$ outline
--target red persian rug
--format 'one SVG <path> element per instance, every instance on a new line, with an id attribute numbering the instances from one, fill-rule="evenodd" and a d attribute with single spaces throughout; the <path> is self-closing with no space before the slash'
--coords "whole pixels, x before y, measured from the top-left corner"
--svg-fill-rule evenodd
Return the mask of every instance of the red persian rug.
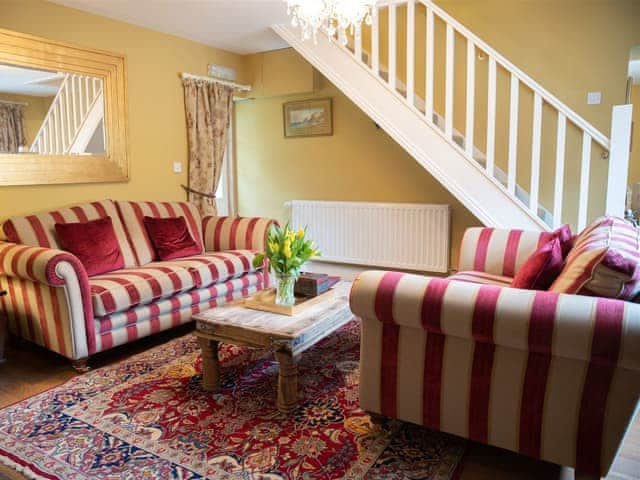
<path id="1" fill-rule="evenodd" d="M 221 348 L 222 372 L 222 389 L 214 394 L 201 389 L 199 348 L 194 336 L 187 335 L 125 361 L 78 377 L 61 386 L 13 405 L 0 411 L 0 461 L 24 472 L 29 478 L 77 480 L 98 479 L 233 479 L 256 480 L 296 479 L 413 479 L 448 480 L 452 478 L 465 449 L 464 440 L 391 420 L 383 427 L 371 425 L 369 417 L 358 408 L 359 325 L 354 321 L 304 354 L 299 365 L 299 407 L 287 416 L 276 411 L 277 364 L 268 352 L 226 345 Z"/>

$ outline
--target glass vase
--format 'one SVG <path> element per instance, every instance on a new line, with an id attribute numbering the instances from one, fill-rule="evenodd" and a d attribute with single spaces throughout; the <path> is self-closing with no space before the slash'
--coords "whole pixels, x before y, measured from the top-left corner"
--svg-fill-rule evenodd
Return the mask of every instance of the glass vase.
<path id="1" fill-rule="evenodd" d="M 283 274 L 277 273 L 276 276 L 277 283 L 276 288 L 276 293 L 275 304 L 282 305 L 291 306 L 295 304 L 294 287 L 296 279 L 294 275 L 290 274 Z"/>

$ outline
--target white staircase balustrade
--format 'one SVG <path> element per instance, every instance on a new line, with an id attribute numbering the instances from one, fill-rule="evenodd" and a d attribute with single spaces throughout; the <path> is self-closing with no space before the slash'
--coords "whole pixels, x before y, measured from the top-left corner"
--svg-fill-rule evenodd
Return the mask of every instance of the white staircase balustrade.
<path id="1" fill-rule="evenodd" d="M 623 212 L 628 168 L 628 143 L 630 136 L 630 106 L 616 116 L 611 140 L 430 0 L 394 0 L 379 3 L 371 27 L 357 28 L 346 47 L 336 39 L 320 38 L 317 44 L 302 41 L 296 28 L 276 24 L 273 29 L 375 121 L 487 226 L 550 229 L 569 222 L 580 231 L 593 216 L 609 213 L 619 215 Z M 424 42 L 424 100 L 416 92 L 417 66 L 416 62 L 417 42 Z M 456 98 L 456 74 L 465 79 L 464 102 Z M 480 77 L 475 62 L 479 53 L 487 62 L 486 77 Z M 437 98 L 436 74 L 442 76 L 442 69 L 444 73 L 444 98 Z M 456 61 L 457 46 L 461 41 L 466 43 L 464 62 Z M 398 26 L 405 27 L 406 42 L 398 48 Z M 498 107 L 507 105 L 506 122 L 499 122 Z M 607 192 L 589 186 L 603 186 L 601 175 L 609 175 Z M 541 178 L 553 178 L 553 185 L 541 192 Z M 383 64 L 381 38 L 386 31 L 386 65 Z M 418 10 L 424 18 L 422 34 L 417 35 Z M 476 107 L 486 97 L 486 116 L 479 114 Z M 523 102 L 531 97 L 531 114 L 522 109 Z M 505 75 L 508 80 L 508 93 L 499 90 Z M 362 45 L 365 32 L 369 34 L 369 49 Z M 441 50 L 445 52 L 442 66 L 436 62 Z M 455 112 L 459 113 L 464 104 L 464 118 L 456 119 Z M 520 123 L 532 127 L 524 136 Z M 554 170 L 541 175 L 543 168 L 550 165 Z M 465 75 L 460 75 L 459 64 L 464 65 Z M 573 138 L 580 138 L 575 152 Z M 443 114 L 436 112 L 438 106 L 445 108 Z M 382 24 L 382 13 L 386 19 L 386 30 Z M 440 26 L 444 27 L 444 35 L 438 35 Z M 404 16 L 407 26 L 399 24 Z M 436 49 L 443 40 L 444 49 Z M 405 74 L 404 83 L 398 74 Z"/>
<path id="2" fill-rule="evenodd" d="M 103 81 L 99 78 L 76 74 L 65 74 L 60 87 L 31 146 L 30 151 L 48 155 L 63 154 L 83 154 L 89 142 L 104 118 Z"/>

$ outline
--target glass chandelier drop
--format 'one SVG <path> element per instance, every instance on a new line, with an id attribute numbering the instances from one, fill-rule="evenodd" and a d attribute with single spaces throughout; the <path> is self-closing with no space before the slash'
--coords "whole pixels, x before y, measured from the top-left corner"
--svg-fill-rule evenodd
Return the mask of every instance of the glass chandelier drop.
<path id="1" fill-rule="evenodd" d="M 285 0 L 287 4 L 287 12 L 292 18 L 291 22 L 294 27 L 300 26 L 303 40 L 313 38 L 316 43 L 318 31 L 323 31 L 331 38 L 337 33 L 343 44 L 347 43 L 347 31 L 353 34 L 355 28 L 364 21 L 368 25 L 372 25 L 372 18 L 376 13 L 376 0 Z"/>

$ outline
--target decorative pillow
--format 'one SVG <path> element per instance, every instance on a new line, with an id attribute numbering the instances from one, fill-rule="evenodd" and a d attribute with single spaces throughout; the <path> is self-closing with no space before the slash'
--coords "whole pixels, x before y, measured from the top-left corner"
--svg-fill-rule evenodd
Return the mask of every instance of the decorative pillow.
<path id="1" fill-rule="evenodd" d="M 616 217 L 601 217 L 579 234 L 572 249 L 568 255 L 564 269 L 549 290 L 559 293 L 573 293 L 626 300 L 633 300 L 640 292 L 640 237 L 640 230 L 624 220 Z"/>
<path id="2" fill-rule="evenodd" d="M 511 283 L 511 287 L 524 289 L 547 290 L 558 276 L 562 270 L 564 259 L 562 253 L 561 241 L 559 235 L 539 247 L 525 262 L 519 270 Z"/>
<path id="3" fill-rule="evenodd" d="M 156 255 L 156 259 L 163 260 L 167 260 L 201 254 L 201 248 L 195 241 L 191 235 L 188 228 L 184 217 L 164 218 L 157 218 L 144 216 L 144 224 L 154 248 Z"/>
<path id="4" fill-rule="evenodd" d="M 76 256 L 84 266 L 89 276 L 96 275 L 123 268 L 125 263 L 113 225 L 111 217 L 105 217 L 95 220 L 77 223 L 56 223 L 54 227 L 61 247 Z"/>
<path id="5" fill-rule="evenodd" d="M 571 229 L 569 224 L 564 224 L 555 230 L 551 232 L 546 232 L 542 234 L 540 246 L 554 238 L 558 238 L 560 242 L 563 258 L 567 258 L 566 257 L 573 246 L 576 236 L 572 235 Z"/>

